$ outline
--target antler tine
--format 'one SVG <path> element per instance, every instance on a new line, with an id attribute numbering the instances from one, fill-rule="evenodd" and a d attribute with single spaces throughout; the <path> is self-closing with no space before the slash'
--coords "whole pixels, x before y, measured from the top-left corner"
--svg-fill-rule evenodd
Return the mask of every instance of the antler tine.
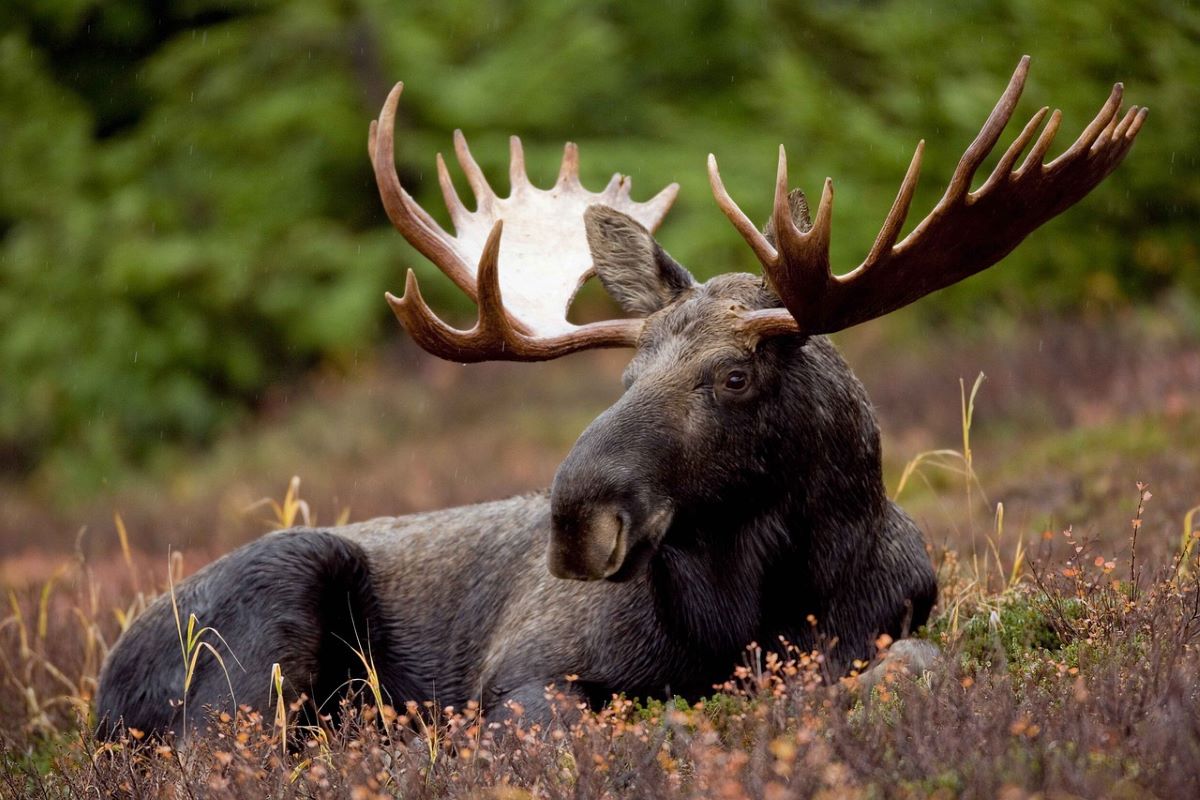
<path id="1" fill-rule="evenodd" d="M 629 180 L 618 172 L 613 174 L 601 194 L 601 198 L 606 204 L 610 204 L 616 201 L 621 194 L 624 186 Z"/>
<path id="2" fill-rule="evenodd" d="M 1054 169 L 1057 164 L 1070 161 L 1091 147 L 1101 135 L 1118 112 L 1123 95 L 1123 84 L 1118 82 L 1114 85 L 1108 98 L 1095 117 L 1081 133 L 1077 140 L 1063 154 L 1047 165 L 1047 169 Z"/>
<path id="3" fill-rule="evenodd" d="M 394 145 L 391 140 L 394 127 L 394 105 L 391 116 L 385 119 L 382 111 L 380 119 L 385 120 L 388 136 L 379 136 L 379 120 L 372 120 L 369 125 L 368 149 L 372 166 L 376 173 L 385 209 L 394 225 L 430 233 L 440 228 L 436 223 L 411 197 L 399 182 L 394 165 Z M 394 95 L 397 102 L 404 85 L 400 83 L 393 88 L 388 100 Z M 384 165 L 390 162 L 392 167 L 389 172 Z M 384 180 L 379 180 L 381 170 Z"/>
<path id="4" fill-rule="evenodd" d="M 1106 161 L 1115 165 L 1127 153 L 1133 142 L 1137 132 L 1144 121 L 1147 112 L 1147 108 L 1134 106 L 1127 111 L 1125 116 L 1112 132 L 1111 137 L 1104 145 L 1103 150 L 1106 157 Z"/>
<path id="5" fill-rule="evenodd" d="M 1142 106 L 1138 112 L 1129 128 L 1125 134 L 1126 141 L 1132 143 L 1134 138 L 1140 130 L 1148 113 L 1148 108 Z"/>
<path id="6" fill-rule="evenodd" d="M 385 296 L 395 315 L 417 343 L 433 354 L 446 359 L 471 362 L 494 358 L 496 349 L 502 352 L 523 337 L 522 325 L 510 318 L 504 309 L 498 277 L 498 261 L 503 221 L 498 219 L 488 235 L 478 267 L 478 320 L 470 330 L 460 331 L 444 323 L 429 307 L 422 296 L 415 273 L 408 270 L 404 296 L 399 298 L 387 292 Z"/>
<path id="7" fill-rule="evenodd" d="M 832 206 L 832 180 L 826 179 L 815 218 L 807 231 L 801 231 L 794 222 L 789 197 L 786 149 L 780 144 L 772 218 L 778 256 L 763 263 L 764 273 L 789 310 L 797 317 L 807 316 L 820 301 L 824 288 L 832 279 L 829 260 Z"/>
<path id="8" fill-rule="evenodd" d="M 628 175 L 623 178 L 618 191 L 619 198 L 625 200 L 631 200 L 632 196 L 632 187 L 633 177 Z M 664 214 L 669 210 L 669 203 L 665 208 L 661 208 L 661 213 Z M 652 230 L 657 228 L 658 223 L 648 227 Z"/>
<path id="9" fill-rule="evenodd" d="M 381 110 L 378 120 L 370 125 L 369 142 L 371 159 L 384 208 L 394 227 L 423 255 L 435 264 L 465 292 L 474 299 L 475 287 L 470 268 L 452 248 L 449 235 L 413 200 L 400 183 L 394 160 L 394 128 L 396 111 L 404 83 L 397 83 L 390 92 Z"/>
<path id="10" fill-rule="evenodd" d="M 1001 181 L 1010 178 L 1013 165 L 1028 145 L 1048 112 L 1048 107 L 1042 107 L 1026 124 L 1022 131 L 1000 159 L 989 177 L 981 187 L 971 194 L 972 199 L 985 194 Z"/>
<path id="11" fill-rule="evenodd" d="M 444 158 L 441 153 L 436 153 L 436 160 L 437 173 L 439 183 L 447 209 L 451 217 L 452 223 L 457 230 L 463 226 L 470 213 L 462 202 L 455 188 Z"/>
<path id="12" fill-rule="evenodd" d="M 577 145 L 573 142 L 567 142 L 564 146 L 564 151 L 559 173 L 555 184 L 561 186 L 579 185 L 579 154 Z"/>
<path id="13" fill-rule="evenodd" d="M 504 220 L 497 220 L 488 236 L 484 246 L 478 267 L 477 280 L 479 291 L 478 311 L 479 316 L 476 328 L 485 342 L 494 342 L 502 352 L 508 344 L 515 342 L 524 331 L 524 326 L 512 319 L 504 309 L 502 294 L 499 279 L 499 262 L 500 244 Z"/>
<path id="14" fill-rule="evenodd" d="M 1039 171 L 1044 168 L 1043 160 L 1061 124 L 1062 115 L 1060 110 L 1056 109 L 1051 114 L 1049 121 L 1023 163 L 1015 173 L 1015 177 L 1019 179 L 1026 175 L 1028 170 L 1035 168 Z"/>
<path id="15" fill-rule="evenodd" d="M 499 278 L 499 258 L 503 221 L 498 219 L 487 237 L 478 267 L 478 317 L 475 325 L 467 330 L 458 330 L 446 324 L 431 310 L 421 294 L 415 272 L 408 270 L 404 295 L 399 298 L 387 292 L 385 296 L 396 317 L 417 344 L 430 353 L 447 360 L 469 363 L 498 359 L 520 361 L 550 360 L 582 349 L 635 346 L 645 322 L 639 319 L 619 319 L 593 323 L 555 337 L 541 338 L 529 335 L 522 323 L 512 318 L 504 307 Z"/>
<path id="16" fill-rule="evenodd" d="M 526 169 L 525 157 L 522 142 L 518 136 L 514 135 L 510 137 L 510 196 L 514 197 L 523 192 L 530 184 Z"/>
<path id="17" fill-rule="evenodd" d="M 456 129 L 453 133 L 455 152 L 460 165 L 476 198 L 477 204 L 477 210 L 487 210 L 493 205 L 496 198 L 496 194 L 489 184 L 480 167 L 471 153 L 465 136 L 460 129 Z"/>
<path id="18" fill-rule="evenodd" d="M 678 183 L 671 183 L 649 200 L 645 202 L 644 206 L 653 219 L 661 220 L 673 204 L 681 188 Z M 629 196 L 632 180 L 627 177 L 621 186 L 621 190 L 625 197 Z M 652 232 L 658 225 L 649 226 Z"/>
<path id="19" fill-rule="evenodd" d="M 778 256 L 776 250 L 730 196 L 721 179 L 715 155 L 709 153 L 707 163 L 710 186 L 718 206 L 753 251 L 761 263 L 772 261 Z"/>
<path id="20" fill-rule="evenodd" d="M 791 207 L 789 202 L 788 175 L 786 152 L 784 145 L 780 144 L 778 151 L 777 170 L 772 207 L 772 221 L 775 234 L 775 247 L 780 257 L 784 257 L 785 241 L 793 240 L 804 233 L 794 225 Z"/>
<path id="21" fill-rule="evenodd" d="M 424 349 L 440 357 L 452 360 L 457 358 L 461 348 L 453 346 L 453 342 L 460 341 L 461 333 L 442 322 L 430 309 L 423 298 L 414 271 L 410 269 L 407 271 L 404 295 L 398 298 L 389 292 L 385 292 L 385 297 L 395 316 L 413 339 Z"/>
<path id="22" fill-rule="evenodd" d="M 963 197 L 968 193 L 972 179 L 977 169 L 994 147 L 1011 117 L 1022 92 L 1028 72 L 1030 59 L 1026 54 L 1021 59 L 1006 89 L 988 117 L 976 138 L 964 153 L 953 175 L 942 202 L 953 202 Z"/>
<path id="23" fill-rule="evenodd" d="M 1118 124 L 1121 120 L 1121 115 L 1118 108 L 1095 140 L 1088 149 L 1093 152 L 1097 152 L 1112 141 L 1115 130 Z"/>
<path id="24" fill-rule="evenodd" d="M 532 335 L 520 321 L 513 319 L 504 306 L 499 278 L 499 257 L 503 220 L 498 220 L 489 235 L 480 261 L 478 273 L 479 293 L 479 317 L 476 326 L 464 336 L 464 346 L 459 347 L 459 359 L 475 361 L 502 359 L 525 361 L 549 360 L 581 349 L 632 346 L 636 344 L 644 323 L 636 319 L 619 319 L 589 324 L 557 337 L 541 338 Z"/>
<path id="25" fill-rule="evenodd" d="M 372 166 L 376 171 L 381 194 L 386 190 L 396 202 L 402 212 L 400 222 L 389 213 L 394 225 L 409 222 L 415 223 L 425 236 L 442 237 L 448 236 L 436 222 L 409 194 L 400 183 L 395 167 L 394 154 L 394 125 L 396 108 L 404 84 L 398 83 L 388 95 L 392 105 L 389 114 L 386 104 L 379 119 L 369 124 L 369 143 Z M 381 168 L 385 172 L 386 186 L 378 180 L 378 173 Z M 379 122 L 384 124 L 384 135 L 379 135 Z M 385 197 L 385 211 L 389 209 Z"/>
<path id="26" fill-rule="evenodd" d="M 1144 118 L 1144 110 L 1136 106 L 1131 106 L 1124 117 L 1121 122 L 1112 133 L 1111 138 L 1114 141 L 1124 138 L 1136 119 L 1139 117 Z"/>
<path id="27" fill-rule="evenodd" d="M 893 248 L 905 222 L 919 178 L 925 144 L 925 140 L 921 139 L 918 143 L 903 181 L 891 208 L 861 269 L 866 269 L 877 263 L 882 255 Z"/>

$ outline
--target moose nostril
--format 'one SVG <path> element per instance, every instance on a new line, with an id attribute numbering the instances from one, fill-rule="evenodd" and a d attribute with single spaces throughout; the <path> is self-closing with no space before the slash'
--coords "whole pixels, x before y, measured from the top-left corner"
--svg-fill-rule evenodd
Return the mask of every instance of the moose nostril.
<path id="1" fill-rule="evenodd" d="M 625 560 L 631 535 L 632 525 L 632 518 L 628 512 L 621 510 L 616 513 L 617 528 L 616 533 L 607 557 L 607 562 L 604 569 L 604 577 L 609 577 L 618 571 L 622 566 Z"/>
<path id="2" fill-rule="evenodd" d="M 613 560 L 620 560 L 618 550 L 623 534 L 628 530 L 629 515 L 622 511 L 602 510 L 593 515 L 587 540 L 584 546 L 587 552 L 585 559 L 589 572 L 599 577 L 608 574 L 613 567 Z"/>
<path id="3" fill-rule="evenodd" d="M 558 577 L 588 580 L 598 580 L 609 576 L 619 569 L 624 558 L 625 544 L 631 528 L 631 515 L 610 505 L 588 510 L 575 525 L 566 525 L 556 520 L 556 529 L 551 538 L 548 555 L 550 571 Z"/>

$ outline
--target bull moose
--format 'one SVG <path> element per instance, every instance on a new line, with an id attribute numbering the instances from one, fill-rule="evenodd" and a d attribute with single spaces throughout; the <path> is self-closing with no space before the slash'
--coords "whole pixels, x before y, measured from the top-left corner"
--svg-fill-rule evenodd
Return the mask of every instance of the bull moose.
<path id="1" fill-rule="evenodd" d="M 369 652 L 387 698 L 461 706 L 474 699 L 493 718 L 520 706 L 529 720 L 552 715 L 544 688 L 571 675 L 569 690 L 578 701 L 599 704 L 616 692 L 639 696 L 702 695 L 730 673 L 746 643 L 789 641 L 802 648 L 825 648 L 833 671 L 872 656 L 880 633 L 899 638 L 925 622 L 936 599 L 935 576 L 918 526 L 884 493 L 878 426 L 864 389 L 825 335 L 873 319 L 992 266 L 1035 229 L 1082 198 L 1122 161 L 1143 123 L 1145 108 L 1121 110 L 1121 84 L 1078 138 L 1059 158 L 1043 163 L 1060 123 L 1060 111 L 1035 113 L 977 190 L 971 181 L 1014 113 L 1029 67 L 1025 57 L 931 213 L 900 239 L 922 160 L 921 141 L 877 237 L 861 265 L 842 276 L 830 272 L 832 183 L 827 179 L 813 217 L 801 192 L 788 190 L 785 151 L 780 147 L 773 211 L 761 233 L 728 195 L 712 155 L 707 170 L 717 204 L 761 262 L 764 275 L 724 274 L 700 284 L 652 238 L 679 189 L 671 184 L 647 202 L 632 201 L 629 180 L 618 173 L 601 193 L 588 192 L 579 181 L 577 148 L 568 143 L 557 182 L 547 191 L 530 185 L 519 138 L 511 138 L 511 194 L 503 199 L 492 190 L 459 131 L 454 148 L 476 199 L 474 212 L 460 202 L 440 154 L 437 172 L 456 235 L 449 235 L 402 187 L 394 163 L 394 122 L 402 85 L 394 87 L 370 130 L 369 149 L 384 208 L 397 230 L 478 305 L 478 322 L 466 332 L 447 326 L 426 305 L 410 270 L 403 298 L 386 298 L 411 337 L 433 355 L 461 362 L 550 359 L 593 347 L 634 347 L 620 399 L 585 429 L 559 468 L 550 489 L 495 502 L 322 529 L 295 529 L 268 534 L 205 567 L 152 604 L 127 630 L 104 663 L 97 700 L 99 718 L 111 733 L 120 723 L 147 731 L 183 731 L 184 673 L 173 606 L 220 632 L 226 671 L 202 655 L 186 696 L 192 708 L 268 707 L 271 666 L 279 663 L 288 700 L 302 694 L 327 708 L 363 666 L 355 651 Z M 593 274 L 629 317 L 576 326 L 565 318 L 579 285 Z"/>

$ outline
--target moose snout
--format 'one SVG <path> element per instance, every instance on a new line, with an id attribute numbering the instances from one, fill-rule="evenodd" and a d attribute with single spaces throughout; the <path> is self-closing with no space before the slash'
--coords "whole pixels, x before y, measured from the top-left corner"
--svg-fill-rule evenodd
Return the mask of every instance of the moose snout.
<path id="1" fill-rule="evenodd" d="M 632 486 L 615 486 L 602 480 L 576 480 L 560 471 L 551 494 L 551 528 L 547 557 L 549 571 L 556 577 L 580 580 L 626 580 L 635 576 L 657 549 L 673 518 L 672 505 L 657 493 Z"/>
<path id="2" fill-rule="evenodd" d="M 656 405 L 654 398 L 645 398 L 633 389 L 585 430 L 557 471 L 551 492 L 551 533 L 547 556 L 550 573 L 558 577 L 585 580 L 625 580 L 634 577 L 658 547 L 673 517 L 673 506 L 662 486 L 672 447 L 669 426 L 661 423 L 661 415 L 645 413 Z"/>

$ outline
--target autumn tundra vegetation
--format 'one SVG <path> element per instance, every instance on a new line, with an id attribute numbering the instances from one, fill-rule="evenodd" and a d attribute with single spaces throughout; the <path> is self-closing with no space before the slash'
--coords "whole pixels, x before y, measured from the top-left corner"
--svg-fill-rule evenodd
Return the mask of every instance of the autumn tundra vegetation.
<path id="1" fill-rule="evenodd" d="M 227 797 L 1193 797 L 1200 789 L 1196 636 L 1200 626 L 1199 382 L 1189 161 L 1179 137 L 1195 107 L 1183 82 L 1196 20 L 1177 9 L 1032 9 L 998 1 L 979 19 L 914 15 L 900 3 L 807 11 L 692 4 L 669 23 L 705 32 L 672 46 L 654 14 L 531 2 L 477 24 L 448 10 L 395 10 L 304 0 L 252 9 L 221 3 L 152 15 L 148 4 L 19 13 L 0 40 L 1 86 L 24 110 L 0 156 L 4 391 L 0 401 L 0 797 L 152 796 Z M 368 519 L 525 493 L 564 474 L 604 488 L 605 423 L 619 432 L 674 332 L 730 290 L 748 307 L 736 312 L 779 362 L 794 339 L 804 374 L 832 374 L 862 415 L 863 441 L 833 446 L 812 413 L 796 415 L 827 472 L 866 454 L 872 492 L 920 546 L 902 574 L 934 578 L 938 602 L 839 651 L 822 609 L 729 646 L 694 685 L 616 687 L 577 669 L 536 682 L 518 698 L 397 696 L 393 660 L 370 630 L 332 626 L 319 614 L 287 632 L 296 646 L 332 630 L 344 647 L 323 707 L 301 688 L 294 665 L 229 646 L 243 632 L 190 600 L 242 542 L 305 541 L 303 530 L 379 526 Z M 644 191 L 678 176 L 684 187 L 662 242 L 695 272 L 683 272 L 628 208 L 590 214 L 591 244 L 602 287 L 637 319 L 638 354 L 597 350 L 542 364 L 457 364 L 475 354 L 525 357 L 612 314 L 602 290 L 586 285 L 567 320 L 550 324 L 515 297 L 504 241 L 521 227 L 488 219 L 466 261 L 470 280 L 438 281 L 362 201 L 378 202 L 362 150 L 362 109 L 380 107 L 390 74 L 411 76 L 393 155 L 371 146 L 376 170 L 396 164 L 393 204 L 424 232 L 441 230 L 440 212 L 412 211 L 440 188 L 423 156 L 462 109 L 471 131 L 524 130 L 531 184 L 548 185 L 551 140 L 581 139 L 578 182 L 603 187 L 598 167 L 627 165 Z M 1022 157 L 968 145 L 1024 37 L 1040 66 L 1067 33 L 1107 44 L 1071 50 L 1025 93 L 1063 102 L 1062 127 L 1084 126 L 1083 145 L 1050 146 L 1059 116 L 1029 108 L 1022 130 L 991 118 L 979 140 L 1003 135 L 1055 163 L 1115 167 L 1135 132 L 1139 142 L 1113 176 L 988 273 L 835 338 L 874 402 L 883 443 L 863 391 L 823 336 L 863 308 L 880 315 L 939 285 L 843 289 L 803 266 L 828 232 L 834 274 L 872 242 L 863 276 L 912 275 L 892 252 L 923 210 L 1035 179 Z M 583 588 L 596 573 L 635 580 L 648 509 L 618 508 L 615 529 L 555 481 L 556 492 L 509 501 L 569 534 L 534 559 L 545 580 Z M 169 724 L 102 726 L 103 667 L 150 621 L 158 630 L 142 688 L 163 698 Z M 472 296 L 485 323 L 470 335 L 437 321 L 411 282 L 394 310 L 439 362 L 400 337 L 381 343 L 382 292 L 406 266 L 416 267 L 427 303 L 464 320 Z M 247 617 L 263 632 L 306 600 L 291 582 L 235 579 L 215 586 L 270 618 Z M 745 260 L 719 219 L 693 151 L 721 154 L 715 198 L 761 263 L 768 280 L 711 276 Z M 973 254 L 980 269 L 1043 220 L 1009 212 L 994 229 L 960 218 L 941 237 L 997 237 Z M 508 151 L 499 138 L 476 135 L 470 189 L 499 184 Z M 471 608 L 471 587 L 428 581 L 405 599 L 410 606 Z M 1120 78 L 1156 116 L 1108 112 L 1088 127 L 1095 103 Z M 767 168 L 750 159 L 770 139 L 788 141 L 795 177 L 780 169 L 773 205 Z M 929 672 L 887 658 L 904 635 L 943 653 Z M 825 191 L 814 216 L 788 183 L 817 186 L 826 171 L 840 178 L 836 217 Z M 517 61 L 550 29 L 573 63 Z M 659 282 L 616 280 L 602 262 L 634 263 L 650 254 Z M 861 496 L 849 491 L 822 506 L 829 520 L 861 510 Z M 463 80 L 425 91 L 420 58 Z M 1075 199 L 1050 183 L 1046 204 L 1021 204 L 1047 217 Z M 632 322 L 607 322 L 589 330 L 630 345 Z M 670 450 L 673 415 L 663 412 L 651 456 Z M 55 160 L 26 157 L 46 142 L 43 122 L 57 130 Z M 75 325 L 46 325 L 42 298 L 69 312 Z M 449 649 L 428 666 L 431 675 L 461 670 Z M 485 78 L 503 65 L 517 79 L 500 91 Z M 581 128 L 566 127 L 538 109 L 557 105 Z M 575 94 L 548 94 L 538 66 Z M 752 46 L 729 46 L 750 30 L 770 30 Z M 771 601 L 762 614 L 798 613 L 795 604 Z M 247 703 L 218 702 L 235 680 Z M 732 566 L 719 578 L 753 590 Z M 652 72 L 625 73 L 641 52 Z M 629 662 L 619 651 L 583 665 Z M 515 605 L 527 624 L 546 610 Z M 958 280 L 952 258 L 932 271 Z"/>

